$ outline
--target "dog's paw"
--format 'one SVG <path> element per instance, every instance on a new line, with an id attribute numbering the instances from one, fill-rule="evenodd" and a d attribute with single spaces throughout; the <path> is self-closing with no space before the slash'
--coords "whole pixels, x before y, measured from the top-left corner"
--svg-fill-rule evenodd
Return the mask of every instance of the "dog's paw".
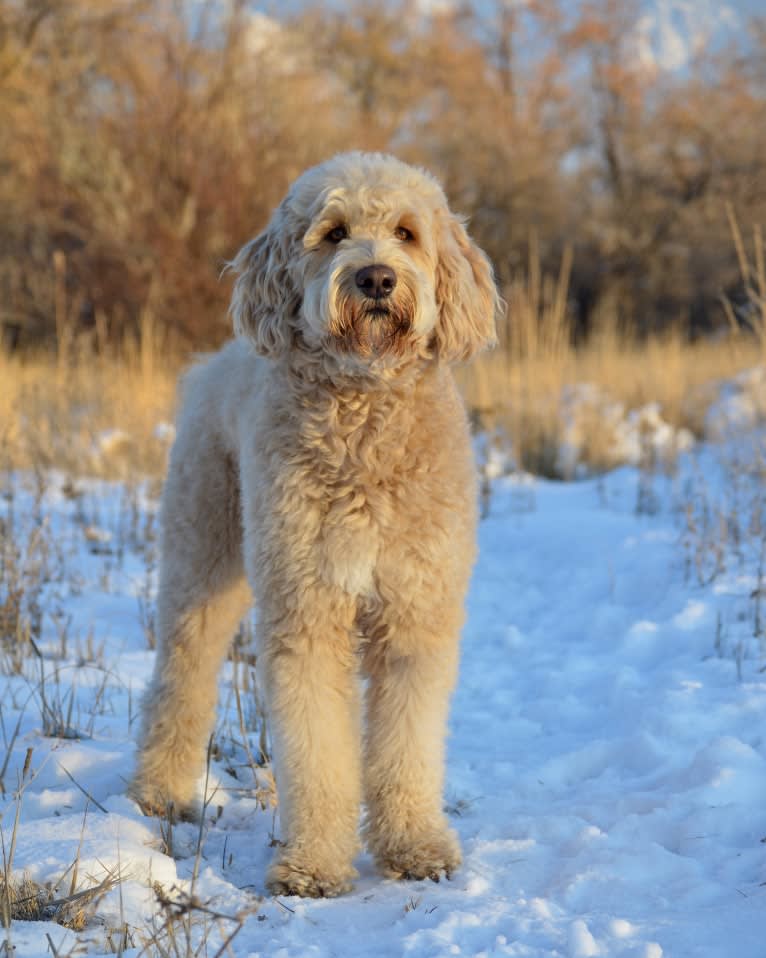
<path id="1" fill-rule="evenodd" d="M 430 879 L 436 882 L 443 876 L 449 879 L 462 862 L 460 847 L 455 833 L 451 829 L 408 838 L 403 835 L 395 844 L 387 843 L 373 852 L 379 869 L 385 877 L 404 880 Z"/>
<path id="2" fill-rule="evenodd" d="M 165 818 L 171 821 L 199 822 L 202 813 L 201 804 L 196 800 L 188 800 L 176 801 L 168 797 L 166 793 L 157 788 L 135 781 L 129 787 L 128 794 L 139 806 L 143 814 L 152 817 Z"/>
<path id="3" fill-rule="evenodd" d="M 349 866 L 341 869 L 332 869 L 325 867 L 312 867 L 309 862 L 291 858 L 288 854 L 281 857 L 271 865 L 266 882 L 267 889 L 272 895 L 287 896 L 294 895 L 313 898 L 326 897 L 336 897 L 351 891 L 353 887 L 353 880 L 357 874 L 356 870 Z"/>

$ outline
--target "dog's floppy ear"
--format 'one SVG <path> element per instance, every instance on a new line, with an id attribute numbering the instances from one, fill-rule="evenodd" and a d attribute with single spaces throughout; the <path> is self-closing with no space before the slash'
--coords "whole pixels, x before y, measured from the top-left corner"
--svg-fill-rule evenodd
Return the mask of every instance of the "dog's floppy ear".
<path id="1" fill-rule="evenodd" d="M 274 356 L 286 350 L 291 342 L 293 326 L 292 320 L 300 305 L 301 300 L 289 272 L 291 249 L 290 231 L 284 227 L 285 214 L 281 206 L 275 212 L 265 230 L 243 247 L 229 266 L 238 274 L 233 290 L 230 310 L 236 334 L 249 337 L 254 343 L 257 352 L 263 355 Z"/>
<path id="2" fill-rule="evenodd" d="M 500 315 L 503 305 L 496 288 L 491 264 L 485 253 L 471 240 L 459 218 L 447 212 L 439 215 L 435 293 L 438 315 L 435 331 L 435 349 L 439 358 L 449 362 L 468 359 L 481 350 L 496 344 L 496 317 Z"/>

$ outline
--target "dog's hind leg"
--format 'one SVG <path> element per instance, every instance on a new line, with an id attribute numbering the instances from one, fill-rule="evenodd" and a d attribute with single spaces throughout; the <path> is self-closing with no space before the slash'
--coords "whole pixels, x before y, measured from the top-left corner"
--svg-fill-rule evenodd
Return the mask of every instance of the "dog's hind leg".
<path id="1" fill-rule="evenodd" d="M 137 768 L 130 792 L 148 812 L 163 813 L 171 802 L 177 815 L 194 818 L 199 812 L 198 783 L 204 768 L 206 743 L 214 723 L 219 669 L 236 629 L 252 600 L 243 570 L 238 484 L 234 465 L 220 449 L 209 448 L 213 442 L 197 435 L 192 449 L 192 437 L 179 434 L 163 496 L 160 577 L 157 617 L 158 651 L 154 674 L 144 701 Z"/>

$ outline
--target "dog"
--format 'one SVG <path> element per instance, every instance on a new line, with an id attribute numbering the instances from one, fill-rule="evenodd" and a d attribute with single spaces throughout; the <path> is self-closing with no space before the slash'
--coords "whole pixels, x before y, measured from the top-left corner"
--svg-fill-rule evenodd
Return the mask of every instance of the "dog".
<path id="1" fill-rule="evenodd" d="M 461 862 L 460 847 L 441 807 L 448 703 L 456 678 L 464 599 L 475 554 L 477 495 L 469 425 L 449 367 L 493 344 L 500 302 L 490 262 L 449 209 L 442 188 L 430 174 L 387 155 L 351 151 L 311 168 L 296 180 L 264 229 L 229 264 L 237 275 L 230 304 L 236 338 L 187 374 L 162 502 L 156 668 L 145 699 L 132 794 L 146 812 L 200 815 L 198 789 L 217 701 L 217 674 L 238 625 L 255 598 L 257 663 L 268 713 L 283 839 L 267 874 L 267 889 L 278 895 L 335 896 L 351 889 L 359 840 L 360 806 L 366 806 L 361 832 L 383 876 L 412 879 L 449 877 Z"/>

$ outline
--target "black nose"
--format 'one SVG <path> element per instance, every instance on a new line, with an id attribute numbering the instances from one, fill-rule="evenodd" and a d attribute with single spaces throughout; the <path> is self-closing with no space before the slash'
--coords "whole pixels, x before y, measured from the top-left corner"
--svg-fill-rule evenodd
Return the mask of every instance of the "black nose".
<path id="1" fill-rule="evenodd" d="M 374 264 L 359 270 L 356 274 L 355 279 L 357 287 L 368 297 L 376 299 L 382 299 L 388 297 L 393 291 L 397 282 L 397 276 L 393 269 L 385 265 L 379 264 Z"/>

